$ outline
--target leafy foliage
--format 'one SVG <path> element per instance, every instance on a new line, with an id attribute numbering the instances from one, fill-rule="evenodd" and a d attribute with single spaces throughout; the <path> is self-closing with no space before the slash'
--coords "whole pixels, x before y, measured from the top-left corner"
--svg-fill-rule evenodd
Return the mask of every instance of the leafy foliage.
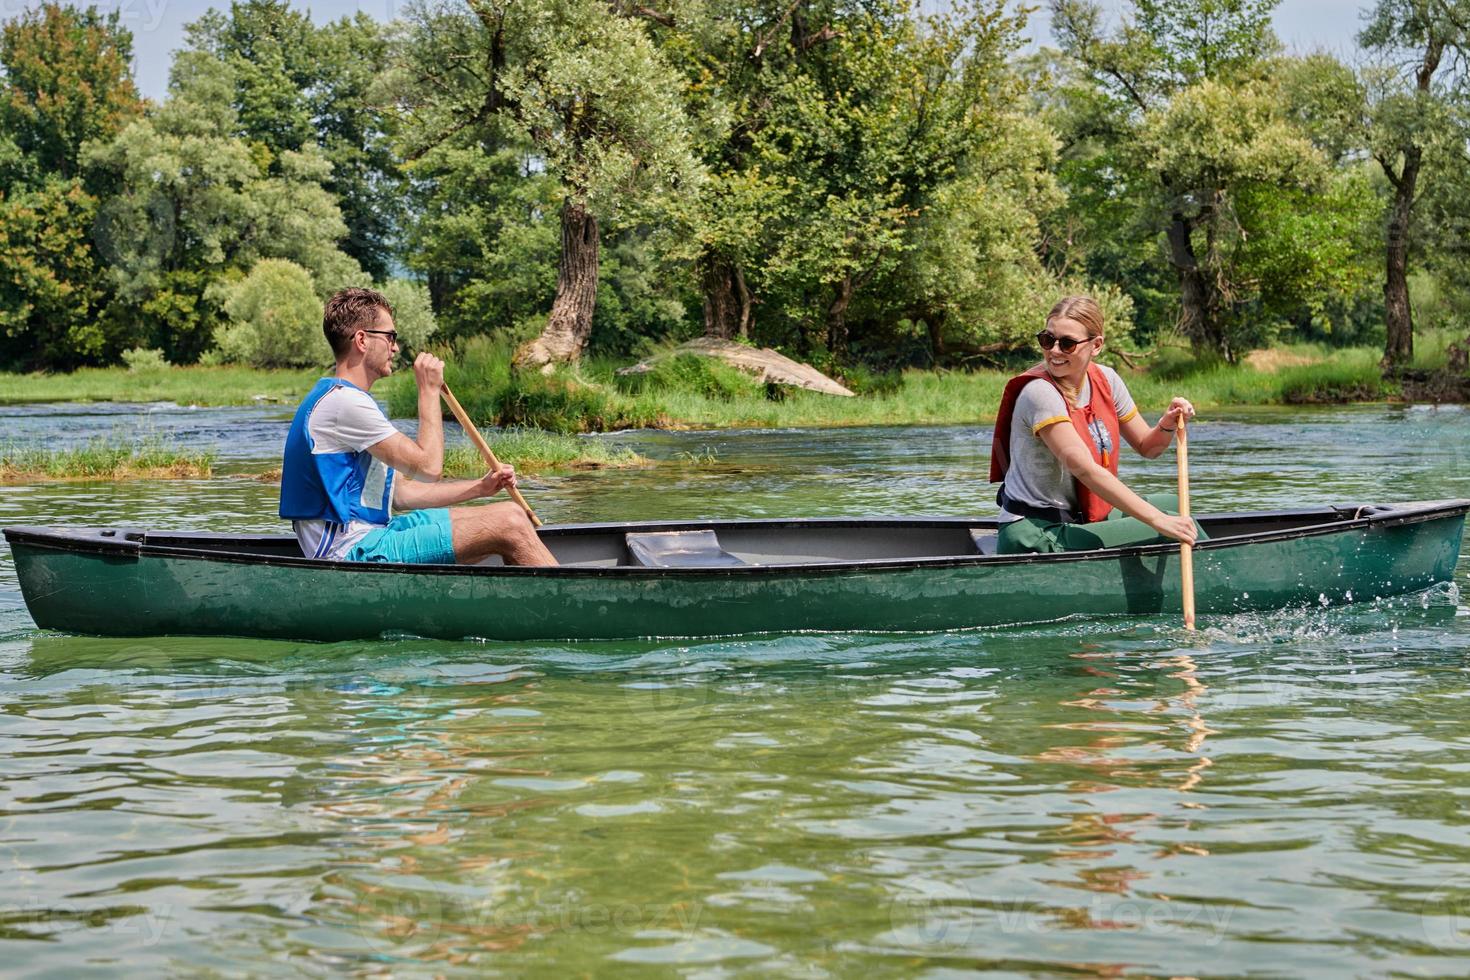
<path id="1" fill-rule="evenodd" d="M 42 175 L 71 179 L 80 175 L 80 147 L 88 140 L 109 138 L 144 108 L 130 75 L 132 41 L 130 32 L 121 26 L 120 11 L 104 16 L 94 6 L 84 10 L 48 3 L 0 26 L 0 64 L 4 68 L 0 97 L 0 141 L 10 147 L 0 147 L 0 181 L 10 169 L 10 179 L 0 183 L 1 191 L 19 176 L 16 157 L 24 159 L 24 170 L 33 180 Z"/>
<path id="2" fill-rule="evenodd" d="M 754 396 L 761 387 L 751 375 L 713 358 L 686 354 L 657 359 L 649 371 L 617 376 L 617 384 L 620 390 L 633 394 L 649 391 L 680 391 L 693 392 L 707 398 L 729 399 Z"/>
<path id="3" fill-rule="evenodd" d="M 262 259 L 243 280 L 227 289 L 222 305 L 230 323 L 222 330 L 218 341 L 219 361 L 226 363 L 244 363 L 261 368 L 295 367 L 326 363 L 332 357 L 321 329 L 323 310 L 310 274 L 299 265 L 284 259 Z"/>
<path id="4" fill-rule="evenodd" d="M 600 0 L 420 0 L 393 26 L 362 16 L 320 24 L 288 0 L 238 0 L 191 23 L 162 104 L 145 104 L 128 75 L 132 41 L 119 16 L 50 3 L 5 22 L 0 40 L 0 366 L 66 369 L 159 351 L 169 363 L 312 364 L 322 301 L 342 286 L 382 283 L 407 341 L 509 351 L 534 339 L 549 359 L 640 356 L 703 332 L 779 347 L 834 373 L 887 391 L 904 367 L 1008 365 L 1026 356 L 1039 319 L 1061 294 L 1092 293 L 1105 307 L 1110 351 L 1127 353 L 1182 332 L 1199 361 L 1236 362 L 1252 347 L 1304 338 L 1335 344 L 1385 342 L 1402 363 L 1411 305 L 1439 332 L 1470 331 L 1468 0 L 1378 0 L 1365 23 L 1359 68 L 1324 54 L 1284 55 L 1269 26 L 1274 0 L 1049 0 L 1057 50 L 1022 53 L 1026 11 L 1003 0 L 964 0 L 935 12 L 917 0 L 685 0 L 662 5 Z M 488 373 L 474 399 L 490 419 L 574 428 L 656 421 L 660 398 L 747 399 L 707 369 L 679 363 L 641 380 L 589 382 L 580 368 L 529 378 L 480 353 Z"/>
<path id="5" fill-rule="evenodd" d="M 437 327 L 427 288 L 419 282 L 401 278 L 394 278 L 378 287 L 393 309 L 395 329 L 401 339 L 415 350 L 424 347 L 435 335 Z"/>
<path id="6" fill-rule="evenodd" d="M 162 108 L 129 125 L 109 143 L 89 145 L 84 161 L 119 189 L 99 210 L 95 235 L 117 296 L 115 314 L 176 362 L 190 362 L 212 343 L 214 330 L 223 324 L 220 289 L 210 287 L 240 277 L 261 258 L 288 258 L 309 272 L 320 297 L 365 279 L 359 265 L 336 247 L 346 230 L 334 197 L 323 185 L 331 166 L 314 146 L 280 154 L 277 176 L 267 172 L 245 141 L 231 134 L 236 116 L 229 99 L 231 70 L 206 54 L 185 51 L 175 63 L 171 98 Z"/>
<path id="7" fill-rule="evenodd" d="M 331 167 L 321 175 L 322 186 L 337 199 L 347 230 L 340 247 L 376 279 L 387 278 L 394 261 L 397 229 L 403 215 L 403 178 L 391 143 L 397 128 L 396 116 L 378 103 L 374 92 L 378 69 L 388 57 L 387 31 L 363 13 L 316 28 L 305 10 L 293 9 L 286 0 L 234 0 L 228 16 L 212 9 L 186 29 L 191 51 L 214 59 L 226 69 L 226 96 L 235 113 L 231 133 L 253 148 L 271 176 L 286 174 L 288 155 L 317 149 Z"/>
<path id="8" fill-rule="evenodd" d="M 13 369 L 101 362 L 127 345 L 114 320 L 97 316 L 104 294 L 99 285 L 99 270 L 88 240 L 97 202 L 75 181 L 52 180 L 40 188 L 0 201 L 0 363 Z"/>

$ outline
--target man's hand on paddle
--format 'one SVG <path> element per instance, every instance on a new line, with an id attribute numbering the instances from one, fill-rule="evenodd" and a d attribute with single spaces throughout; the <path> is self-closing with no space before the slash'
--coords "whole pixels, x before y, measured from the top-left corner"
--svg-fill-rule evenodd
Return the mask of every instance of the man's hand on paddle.
<path id="1" fill-rule="evenodd" d="M 417 386 L 421 392 L 427 391 L 433 393 L 436 399 L 444 386 L 444 361 L 437 357 L 426 352 L 420 352 L 413 362 L 413 369 Z"/>
<path id="2" fill-rule="evenodd" d="M 507 464 L 501 463 L 499 467 L 488 472 L 480 479 L 480 495 L 485 497 L 492 496 L 503 489 L 516 486 L 516 475 L 513 467 Z"/>

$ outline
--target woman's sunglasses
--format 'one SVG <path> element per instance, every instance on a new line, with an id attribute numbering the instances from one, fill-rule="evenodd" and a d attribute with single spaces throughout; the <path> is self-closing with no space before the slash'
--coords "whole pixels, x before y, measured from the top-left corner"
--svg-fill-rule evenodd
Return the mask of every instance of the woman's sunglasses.
<path id="1" fill-rule="evenodd" d="M 1081 340 L 1064 337 L 1058 337 L 1050 331 L 1042 331 L 1036 335 L 1036 340 L 1043 351 L 1050 351 L 1054 346 L 1064 353 L 1071 353 L 1081 344 L 1089 342 L 1096 338 L 1088 338 Z"/>

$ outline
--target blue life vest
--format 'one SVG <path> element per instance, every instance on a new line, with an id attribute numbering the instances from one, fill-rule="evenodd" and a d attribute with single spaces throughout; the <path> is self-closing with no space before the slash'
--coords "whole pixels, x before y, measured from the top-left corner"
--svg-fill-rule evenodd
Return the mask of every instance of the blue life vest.
<path id="1" fill-rule="evenodd" d="M 374 461 L 370 452 L 316 453 L 308 428 L 310 415 L 322 397 L 337 387 L 357 387 L 340 378 L 328 377 L 318 381 L 296 412 L 285 443 L 279 516 L 290 520 L 325 520 L 344 525 L 354 520 L 384 526 L 391 520 L 390 507 L 394 470 L 387 467 L 386 478 L 369 500 L 363 499 L 369 471 Z"/>

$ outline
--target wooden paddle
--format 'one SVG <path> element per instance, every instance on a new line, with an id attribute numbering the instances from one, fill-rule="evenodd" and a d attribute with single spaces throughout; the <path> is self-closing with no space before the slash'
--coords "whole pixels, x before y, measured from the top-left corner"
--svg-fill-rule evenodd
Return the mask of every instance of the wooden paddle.
<path id="1" fill-rule="evenodd" d="M 456 419 L 479 451 L 487 464 L 493 469 L 498 468 L 500 464 L 490 447 L 446 384 L 441 389 L 443 398 Z M 534 527 L 541 527 L 542 523 L 516 487 L 508 486 L 507 492 L 513 501 L 522 507 Z"/>
<path id="2" fill-rule="evenodd" d="M 441 389 L 443 399 L 462 428 L 474 444 L 487 464 L 493 469 L 499 468 L 500 463 L 487 442 L 473 423 L 448 386 L 444 384 Z M 513 501 L 522 507 L 534 527 L 540 527 L 544 525 L 516 487 L 507 487 L 507 492 Z M 413 362 L 413 353 L 406 343 L 400 342 L 400 357 L 411 366 Z"/>
<path id="3" fill-rule="evenodd" d="M 1187 423 L 1182 413 L 1178 420 L 1177 451 L 1179 512 L 1181 517 L 1190 518 L 1187 437 Z M 1180 561 L 1182 584 L 1184 628 L 1189 631 L 1195 631 L 1195 607 L 1192 545 L 1181 544 Z"/>

